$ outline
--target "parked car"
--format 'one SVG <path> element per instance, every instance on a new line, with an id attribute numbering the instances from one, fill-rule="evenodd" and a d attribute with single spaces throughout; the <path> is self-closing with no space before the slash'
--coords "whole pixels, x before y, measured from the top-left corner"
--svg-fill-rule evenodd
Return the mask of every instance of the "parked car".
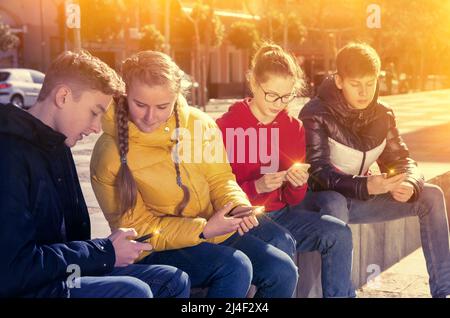
<path id="1" fill-rule="evenodd" d="M 13 68 L 0 69 L 0 103 L 3 104 L 11 103 L 21 108 L 29 108 L 35 103 L 40 92 L 45 75 L 38 71 L 29 69 Z"/>

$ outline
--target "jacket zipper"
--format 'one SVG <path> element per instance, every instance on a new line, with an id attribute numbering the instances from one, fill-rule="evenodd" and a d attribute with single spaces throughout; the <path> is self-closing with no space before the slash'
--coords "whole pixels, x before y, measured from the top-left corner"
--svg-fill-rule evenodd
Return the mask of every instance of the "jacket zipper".
<path id="1" fill-rule="evenodd" d="M 364 166 L 366 158 L 366 151 L 363 152 L 363 157 L 359 172 L 359 174 L 357 175 L 361 176 Z"/>

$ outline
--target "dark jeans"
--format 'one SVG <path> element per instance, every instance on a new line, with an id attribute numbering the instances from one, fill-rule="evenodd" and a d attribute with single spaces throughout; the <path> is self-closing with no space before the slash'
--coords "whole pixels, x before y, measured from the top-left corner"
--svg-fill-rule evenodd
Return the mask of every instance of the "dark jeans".
<path id="1" fill-rule="evenodd" d="M 80 288 L 75 287 L 70 289 L 70 298 L 170 298 L 188 298 L 190 293 L 190 282 L 187 274 L 176 268 L 163 265 L 142 265 L 134 264 L 126 267 L 118 267 L 106 276 L 100 276 L 96 277 L 88 276 L 75 279 L 75 285 L 79 284 Z"/>
<path id="2" fill-rule="evenodd" d="M 289 236 L 293 238 L 295 242 L 295 248 L 291 250 L 283 249 L 293 258 L 296 251 L 301 252 L 320 251 L 322 260 L 322 272 L 321 276 L 323 293 L 323 297 L 355 297 L 355 292 L 351 280 L 352 250 L 352 236 L 350 228 L 341 222 L 334 219 L 321 217 L 318 213 L 305 210 L 298 206 L 288 206 L 280 210 L 267 213 L 266 218 L 275 221 L 276 225 Z M 260 232 L 257 227 L 252 235 L 264 237 L 265 233 L 257 233 Z"/>
<path id="3" fill-rule="evenodd" d="M 329 191 L 317 192 L 308 197 L 303 203 L 307 208 L 319 211 L 323 215 L 331 215 L 340 219 L 346 223 L 352 223 L 357 224 L 383 222 L 413 216 L 419 216 L 421 241 L 430 279 L 430 288 L 432 297 L 442 297 L 450 294 L 450 261 L 449 238 L 449 230 L 444 196 L 442 190 L 437 186 L 426 183 L 417 201 L 410 203 L 402 203 L 394 200 L 390 194 L 376 195 L 365 201 L 347 198 L 337 192 Z"/>
<path id="4" fill-rule="evenodd" d="M 250 285 L 253 284 L 258 288 L 254 298 L 283 298 L 292 297 L 295 290 L 298 278 L 297 268 L 290 256 L 275 246 L 289 250 L 293 249 L 294 243 L 291 237 L 287 236 L 285 232 L 271 222 L 261 222 L 260 226 L 255 229 L 267 233 L 262 240 L 252 235 L 253 230 L 241 237 L 236 233 L 221 244 L 202 243 L 196 246 L 173 250 L 155 252 L 146 257 L 141 263 L 154 263 L 171 265 L 181 269 L 189 275 L 193 287 L 208 288 L 207 298 L 241 298 L 247 295 Z"/>

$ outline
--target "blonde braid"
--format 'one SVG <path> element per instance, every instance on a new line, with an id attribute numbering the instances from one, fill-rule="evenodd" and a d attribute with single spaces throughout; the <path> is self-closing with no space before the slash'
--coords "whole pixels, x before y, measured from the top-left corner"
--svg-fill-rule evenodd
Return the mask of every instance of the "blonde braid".
<path id="1" fill-rule="evenodd" d="M 129 149 L 128 112 L 128 108 L 127 101 L 125 96 L 120 96 L 116 103 L 116 113 L 118 136 L 118 142 L 121 165 L 120 166 L 116 181 L 118 186 L 118 195 L 120 202 L 120 210 L 121 214 L 131 211 L 136 206 L 137 186 L 135 180 L 127 162 L 127 156 Z"/>
<path id="2" fill-rule="evenodd" d="M 180 142 L 179 137 L 179 130 L 180 126 L 178 110 L 178 101 L 174 108 L 174 114 L 176 122 L 176 135 L 175 154 L 175 158 L 174 162 L 176 173 L 176 181 L 178 186 L 182 189 L 183 193 L 183 198 L 181 202 L 179 202 L 175 210 L 176 215 L 180 216 L 186 207 L 190 200 L 190 192 L 187 186 L 182 183 L 178 153 L 178 143 Z"/>

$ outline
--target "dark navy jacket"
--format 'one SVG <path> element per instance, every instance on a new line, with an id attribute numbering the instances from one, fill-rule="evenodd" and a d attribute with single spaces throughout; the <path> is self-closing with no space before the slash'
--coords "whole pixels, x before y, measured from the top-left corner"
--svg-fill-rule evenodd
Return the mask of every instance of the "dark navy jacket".
<path id="1" fill-rule="evenodd" d="M 66 279 L 74 271 L 67 267 L 72 264 L 79 265 L 81 276 L 97 276 L 106 274 L 111 271 L 115 262 L 114 249 L 110 240 L 106 239 L 90 240 L 90 224 L 88 212 L 81 190 L 74 162 L 70 149 L 64 144 L 65 136 L 55 131 L 28 113 L 11 105 L 0 105 L 0 297 L 68 297 Z"/>
<path id="2" fill-rule="evenodd" d="M 369 198 L 367 187 L 367 173 L 372 163 L 377 162 L 381 172 L 407 172 L 407 179 L 414 187 L 414 194 L 410 201 L 411 202 L 417 199 L 423 187 L 424 179 L 415 161 L 409 157 L 409 152 L 398 131 L 394 114 L 391 109 L 378 101 L 378 90 L 370 104 L 367 108 L 362 110 L 350 108 L 347 103 L 341 91 L 336 87 L 334 78 L 329 77 L 319 86 L 318 95 L 306 104 L 299 115 L 305 127 L 306 143 L 306 161 L 311 164 L 309 186 L 314 191 L 331 190 L 339 192 L 347 197 L 365 200 Z"/>

